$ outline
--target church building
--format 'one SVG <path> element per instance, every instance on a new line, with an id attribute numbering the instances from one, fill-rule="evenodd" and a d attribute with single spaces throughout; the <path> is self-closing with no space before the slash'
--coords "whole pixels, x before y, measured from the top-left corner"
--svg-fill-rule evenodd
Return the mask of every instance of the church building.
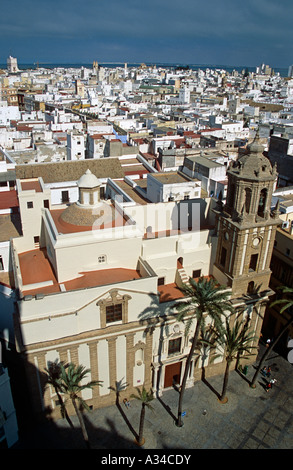
<path id="1" fill-rule="evenodd" d="M 91 370 L 87 380 L 101 380 L 104 386 L 83 391 L 83 397 L 91 407 L 96 408 L 115 403 L 115 383 L 126 384 L 121 397 L 129 397 L 139 385 L 153 390 L 155 396 L 160 396 L 176 382 L 180 384 L 183 374 L 191 337 L 195 328 L 195 321 L 186 338 L 184 324 L 177 321 L 172 309 L 175 303 L 184 297 L 180 287 L 191 278 L 212 276 L 227 289 L 236 308 L 243 311 L 243 321 L 249 320 L 251 328 L 256 335 L 260 334 L 264 312 L 271 293 L 269 287 L 271 258 L 276 228 L 279 223 L 278 210 L 271 211 L 271 198 L 277 176 L 256 138 L 248 149 L 248 153 L 231 164 L 227 172 L 228 184 L 226 201 L 198 197 L 186 200 L 143 204 L 126 202 L 120 197 L 114 197 L 110 175 L 105 190 L 101 191 L 101 180 L 88 169 L 78 180 L 78 199 L 75 203 L 50 206 L 50 190 L 45 188 L 42 179 L 18 180 L 18 187 L 23 235 L 11 241 L 11 253 L 15 283 L 18 294 L 15 328 L 18 351 L 23 357 L 35 411 L 40 414 L 49 408 L 53 417 L 60 418 L 59 402 L 54 390 L 46 385 L 45 369 L 55 360 L 80 364 Z M 203 364 L 207 375 L 223 373 L 225 365 L 223 357 L 212 363 L 197 351 L 192 362 L 187 387 L 191 387 L 200 378 Z"/>

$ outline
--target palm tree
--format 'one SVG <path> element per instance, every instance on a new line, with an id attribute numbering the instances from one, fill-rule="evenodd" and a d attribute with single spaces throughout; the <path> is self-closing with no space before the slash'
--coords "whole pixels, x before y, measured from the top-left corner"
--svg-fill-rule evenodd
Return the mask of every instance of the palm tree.
<path id="1" fill-rule="evenodd" d="M 92 381 L 82 384 L 82 382 L 90 371 L 90 369 L 86 369 L 84 366 L 80 365 L 77 366 L 70 362 L 66 368 L 63 364 L 60 364 L 60 376 L 57 380 L 57 386 L 59 391 L 69 397 L 72 403 L 80 424 L 83 435 L 87 448 L 90 448 L 89 440 L 84 421 L 82 413 L 80 407 L 84 408 L 89 411 L 90 410 L 87 404 L 79 395 L 82 391 L 82 390 L 90 388 L 91 389 L 95 386 L 101 386 L 103 382 L 97 381 Z"/>
<path id="2" fill-rule="evenodd" d="M 137 443 L 139 446 L 143 445 L 145 441 L 143 437 L 143 433 L 145 414 L 145 407 L 148 407 L 149 409 L 153 409 L 150 403 L 153 399 L 153 394 L 151 390 L 147 392 L 144 386 L 141 391 L 140 387 L 136 387 L 137 393 L 137 395 L 133 394 L 130 396 L 140 401 L 141 403 L 141 411 L 140 418 L 139 431 Z"/>
<path id="3" fill-rule="evenodd" d="M 115 392 L 116 398 L 116 406 L 120 405 L 119 404 L 120 392 L 124 391 L 128 386 L 129 385 L 127 382 L 123 382 L 123 379 L 119 380 L 121 381 L 115 381 L 115 386 L 110 386 L 109 389 Z"/>
<path id="4" fill-rule="evenodd" d="M 226 396 L 231 363 L 239 358 L 242 354 L 246 355 L 242 358 L 246 359 L 252 354 L 251 349 L 256 348 L 256 346 L 252 346 L 253 341 L 257 338 L 247 329 L 247 325 L 243 323 L 239 316 L 231 327 L 231 318 L 226 317 L 225 324 L 220 330 L 216 331 L 217 344 L 223 347 L 226 361 L 226 366 L 224 376 L 222 392 L 219 399 L 220 403 L 225 403 L 229 400 Z M 220 353 L 212 358 L 214 359 L 222 355 Z"/>
<path id="5" fill-rule="evenodd" d="M 201 277 L 197 282 L 190 277 L 190 287 L 186 284 L 180 289 L 188 296 L 175 306 L 177 313 L 177 321 L 184 321 L 187 314 L 188 315 L 185 332 L 187 336 L 194 317 L 194 314 L 197 321 L 195 331 L 193 336 L 189 353 L 186 361 L 184 373 L 180 389 L 178 408 L 177 426 L 182 427 L 182 409 L 184 393 L 192 359 L 195 350 L 198 345 L 200 332 L 205 326 L 206 316 L 209 316 L 212 322 L 220 327 L 222 322 L 222 318 L 228 312 L 233 312 L 233 307 L 229 300 L 230 294 L 224 286 L 217 285 L 214 279 Z"/>
<path id="6" fill-rule="evenodd" d="M 289 315 L 289 319 L 282 328 L 277 336 L 274 341 L 271 341 L 270 345 L 266 350 L 261 359 L 251 382 L 250 385 L 253 388 L 255 388 L 255 383 L 258 375 L 265 361 L 269 355 L 271 351 L 276 345 L 283 335 L 289 328 L 293 323 L 293 315 L 292 311 L 293 303 L 293 288 L 282 286 L 277 289 L 281 291 L 285 298 L 279 299 L 276 300 L 271 303 L 270 306 L 283 305 L 279 312 L 282 315 L 284 311 L 288 311 Z M 286 298 L 287 294 L 290 298 Z"/>
<path id="7" fill-rule="evenodd" d="M 58 379 L 60 378 L 61 370 L 61 364 L 63 364 L 65 368 L 68 367 L 68 364 L 64 364 L 64 362 L 58 362 L 60 361 L 56 358 L 54 362 L 50 361 L 48 363 L 48 368 L 44 368 L 47 374 L 47 380 L 48 384 L 52 385 L 58 398 L 60 406 L 60 410 L 62 418 L 66 418 L 66 419 L 72 428 L 73 426 L 72 422 L 70 419 L 61 394 L 60 394 L 58 386 Z"/>

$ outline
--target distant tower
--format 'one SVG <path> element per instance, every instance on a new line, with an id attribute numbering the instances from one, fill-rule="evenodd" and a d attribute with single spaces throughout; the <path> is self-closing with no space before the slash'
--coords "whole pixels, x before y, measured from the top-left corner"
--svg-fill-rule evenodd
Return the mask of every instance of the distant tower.
<path id="1" fill-rule="evenodd" d="M 97 74 L 99 69 L 98 63 L 99 62 L 95 61 L 93 63 L 93 73 L 96 74 Z"/>
<path id="2" fill-rule="evenodd" d="M 12 57 L 13 56 L 9 56 L 7 60 L 7 68 L 9 73 L 15 73 L 19 72 L 17 61 L 17 59 Z"/>
<path id="3" fill-rule="evenodd" d="M 76 95 L 80 96 L 83 100 L 84 96 L 84 85 L 78 78 L 75 82 L 75 91 Z"/>
<path id="4" fill-rule="evenodd" d="M 293 65 L 290 65 L 288 69 L 288 77 L 292 78 L 293 76 Z"/>

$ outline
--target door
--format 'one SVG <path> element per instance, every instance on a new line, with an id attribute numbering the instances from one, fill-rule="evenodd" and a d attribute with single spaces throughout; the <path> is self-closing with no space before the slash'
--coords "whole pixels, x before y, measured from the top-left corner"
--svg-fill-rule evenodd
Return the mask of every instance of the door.
<path id="1" fill-rule="evenodd" d="M 172 387 L 175 383 L 176 385 L 180 384 L 181 367 L 182 363 L 178 361 L 178 363 L 171 364 L 166 366 L 165 369 L 165 373 L 164 388 Z"/>

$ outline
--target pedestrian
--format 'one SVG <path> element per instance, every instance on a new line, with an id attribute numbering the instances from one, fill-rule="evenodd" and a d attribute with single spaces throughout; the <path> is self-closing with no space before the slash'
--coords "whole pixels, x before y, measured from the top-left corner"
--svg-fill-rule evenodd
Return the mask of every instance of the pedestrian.
<path id="1" fill-rule="evenodd" d="M 266 342 L 266 347 L 268 348 L 270 345 L 271 340 L 268 338 Z"/>
<path id="2" fill-rule="evenodd" d="M 276 379 L 272 379 L 270 380 L 271 388 L 272 388 L 274 384 L 275 384 L 277 380 Z"/>
<path id="3" fill-rule="evenodd" d="M 261 372 L 266 378 L 267 374 L 267 368 L 264 366 L 261 371 Z"/>
<path id="4" fill-rule="evenodd" d="M 269 377 L 271 376 L 271 369 L 272 368 L 268 367 L 266 372 L 266 376 Z"/>
<path id="5" fill-rule="evenodd" d="M 124 405 L 125 403 L 126 408 L 129 408 L 130 407 L 130 403 L 128 399 L 126 397 L 123 401 Z"/>
<path id="6" fill-rule="evenodd" d="M 270 383 L 269 381 L 266 385 L 266 392 L 268 392 L 272 387 L 271 381 Z"/>
<path id="7" fill-rule="evenodd" d="M 277 380 L 275 379 L 271 379 L 270 382 L 269 381 L 266 385 L 266 389 L 267 393 L 270 389 L 272 389 L 274 384 L 275 384 Z"/>

